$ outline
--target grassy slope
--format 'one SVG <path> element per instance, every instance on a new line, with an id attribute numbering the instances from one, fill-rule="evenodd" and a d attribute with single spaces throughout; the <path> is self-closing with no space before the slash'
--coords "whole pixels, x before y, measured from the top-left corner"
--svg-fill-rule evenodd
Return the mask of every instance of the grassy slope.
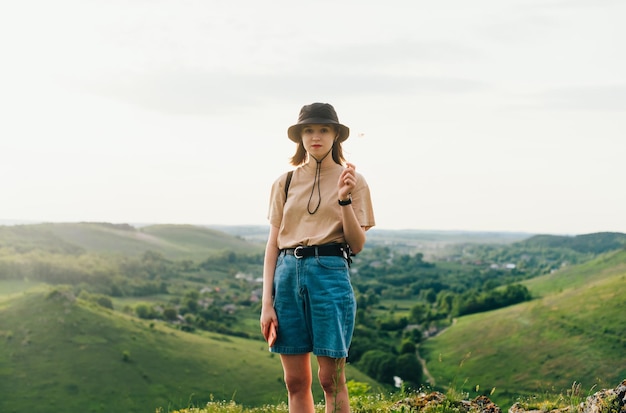
<path id="1" fill-rule="evenodd" d="M 189 250 L 196 250 L 200 247 L 205 250 L 208 249 L 219 251 L 225 251 L 241 253 L 261 252 L 264 248 L 265 244 L 251 243 L 239 237 L 233 236 L 220 231 L 204 227 L 185 225 L 153 225 L 140 229 L 144 233 L 156 237 Z"/>
<path id="2" fill-rule="evenodd" d="M 443 334 L 424 343 L 421 350 L 437 385 L 462 387 L 466 390 L 474 389 L 476 385 L 487 391 L 496 388 L 492 398 L 502 406 L 510 406 L 516 396 L 571 388 L 572 382 L 580 382 L 584 388 L 590 388 L 596 384 L 610 386 L 626 377 L 626 325 L 623 318 L 626 313 L 626 251 L 607 254 L 591 262 L 530 281 L 528 285 L 533 294 L 542 296 L 534 301 L 491 312 L 460 318 L 457 323 Z"/>
<path id="3" fill-rule="evenodd" d="M 263 245 L 249 242 L 234 236 L 208 228 L 189 225 L 154 225 L 137 229 L 126 225 L 116 225 L 104 223 L 49 223 L 8 227 L 0 227 L 0 245 L 14 245 L 27 244 L 48 250 L 58 244 L 75 246 L 91 252 L 120 254 L 138 256 L 149 250 L 159 252 L 169 259 L 190 259 L 201 260 L 216 252 L 229 251 L 240 253 L 262 253 Z"/>
<path id="4" fill-rule="evenodd" d="M 286 400 L 279 359 L 271 355 L 262 341 L 241 339 L 213 334 L 200 335 L 184 333 L 158 323 L 154 325 L 70 298 L 65 295 L 36 292 L 0 297 L 0 411 L 4 413 L 17 412 L 41 413 L 56 412 L 140 412 L 153 412 L 160 406 L 164 411 L 206 403 L 212 396 L 217 400 L 234 400 L 245 405 L 276 402 Z M 349 368 L 348 376 L 358 381 L 373 383 L 356 370 Z M 122 360 L 125 352 L 130 355 L 130 361 Z M 316 397 L 321 399 L 321 393 L 316 384 Z"/>
<path id="5" fill-rule="evenodd" d="M 579 288 L 587 286 L 589 282 L 609 277 L 614 277 L 626 273 L 626 251 L 622 250 L 602 255 L 597 258 L 585 263 L 542 276 L 525 281 L 524 283 L 535 296 L 543 296 L 547 294 L 560 292 L 566 289 Z"/>

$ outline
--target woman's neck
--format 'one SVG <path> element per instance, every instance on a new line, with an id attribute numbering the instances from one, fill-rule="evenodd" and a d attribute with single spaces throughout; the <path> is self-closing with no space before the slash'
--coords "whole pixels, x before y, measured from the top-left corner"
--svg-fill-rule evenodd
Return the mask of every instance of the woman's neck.
<path id="1" fill-rule="evenodd" d="M 324 168 L 332 165 L 336 163 L 335 162 L 332 156 L 332 150 L 325 155 L 319 158 L 316 158 L 310 154 L 308 154 L 308 159 L 307 164 L 312 167 L 316 169 L 318 163 L 321 166 L 319 167 Z"/>

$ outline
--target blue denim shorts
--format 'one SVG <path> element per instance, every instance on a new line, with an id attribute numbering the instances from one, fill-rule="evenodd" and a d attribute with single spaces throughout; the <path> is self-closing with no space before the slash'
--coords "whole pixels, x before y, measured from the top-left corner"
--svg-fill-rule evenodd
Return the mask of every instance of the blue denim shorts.
<path id="1" fill-rule="evenodd" d="M 334 358 L 346 358 L 354 330 L 356 303 L 353 289 L 350 280 L 347 261 L 341 256 L 318 256 L 299 258 L 283 253 L 278 256 L 274 279 L 274 305 L 278 320 L 278 330 L 277 339 L 270 352 L 284 354 L 302 354 L 312 352 L 318 356 L 326 356 Z"/>

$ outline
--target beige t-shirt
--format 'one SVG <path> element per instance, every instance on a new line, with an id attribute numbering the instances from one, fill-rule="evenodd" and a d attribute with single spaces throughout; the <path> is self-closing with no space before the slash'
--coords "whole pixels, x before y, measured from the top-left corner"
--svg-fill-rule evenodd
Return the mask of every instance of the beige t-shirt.
<path id="1" fill-rule="evenodd" d="M 288 191 L 288 196 L 285 202 L 285 186 L 287 173 L 282 174 L 272 185 L 268 218 L 271 225 L 279 228 L 277 244 L 279 249 L 292 248 L 301 245 L 309 246 L 333 243 L 345 243 L 340 206 L 338 205 L 337 182 L 344 167 L 335 163 L 323 166 L 320 171 L 319 181 L 321 187 L 314 186 L 316 170 L 316 165 L 307 163 L 295 169 Z M 352 204 L 343 208 L 353 208 L 359 224 L 367 229 L 375 225 L 374 217 L 369 188 L 366 181 L 361 174 L 357 173 L 357 184 L 352 194 Z M 317 207 L 321 192 L 321 200 L 318 210 L 313 214 L 309 214 Z"/>

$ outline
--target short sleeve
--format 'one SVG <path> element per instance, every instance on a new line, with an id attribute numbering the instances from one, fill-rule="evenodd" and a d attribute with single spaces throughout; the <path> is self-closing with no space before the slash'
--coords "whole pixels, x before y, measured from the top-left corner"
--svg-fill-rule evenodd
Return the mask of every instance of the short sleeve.
<path id="1" fill-rule="evenodd" d="M 375 221 L 370 191 L 369 187 L 364 177 L 359 174 L 357 187 L 351 196 L 353 200 L 352 204 L 355 214 L 360 225 L 365 228 L 368 229 L 375 225 Z"/>
<path id="2" fill-rule="evenodd" d="M 269 205 L 268 218 L 270 225 L 280 227 L 282 222 L 284 206 L 286 200 L 285 187 L 287 173 L 284 173 L 274 182 L 271 188 Z"/>

